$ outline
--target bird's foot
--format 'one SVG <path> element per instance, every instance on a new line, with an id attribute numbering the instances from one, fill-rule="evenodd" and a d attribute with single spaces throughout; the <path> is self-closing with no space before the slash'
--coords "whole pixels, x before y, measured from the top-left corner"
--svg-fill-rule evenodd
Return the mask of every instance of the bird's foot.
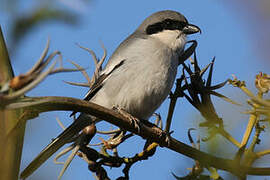
<path id="1" fill-rule="evenodd" d="M 131 121 L 133 126 L 134 126 L 138 133 L 140 133 L 140 129 L 141 123 L 139 119 L 133 116 L 122 108 L 118 106 L 113 106 L 113 110 L 117 111 L 119 113 L 130 120 Z"/>
<path id="2" fill-rule="evenodd" d="M 164 132 L 166 133 L 165 135 L 166 137 L 165 136 L 165 141 L 168 146 L 170 146 L 171 140 L 171 134 L 175 131 L 170 131 L 172 132 Z"/>

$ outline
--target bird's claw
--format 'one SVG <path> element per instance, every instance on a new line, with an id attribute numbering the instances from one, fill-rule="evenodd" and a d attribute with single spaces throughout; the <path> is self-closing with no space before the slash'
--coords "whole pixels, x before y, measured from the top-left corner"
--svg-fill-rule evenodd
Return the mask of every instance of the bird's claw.
<path id="1" fill-rule="evenodd" d="M 140 131 L 141 123 L 139 119 L 133 116 L 129 113 L 127 112 L 122 108 L 118 106 L 113 106 L 113 110 L 117 111 L 119 113 L 130 120 L 131 121 L 133 126 L 134 126 L 138 133 L 139 135 Z"/>
<path id="2" fill-rule="evenodd" d="M 165 132 L 165 137 L 166 135 L 165 140 L 166 144 L 169 146 L 170 146 L 171 140 L 171 134 L 175 131 L 170 131 L 172 132 Z"/>

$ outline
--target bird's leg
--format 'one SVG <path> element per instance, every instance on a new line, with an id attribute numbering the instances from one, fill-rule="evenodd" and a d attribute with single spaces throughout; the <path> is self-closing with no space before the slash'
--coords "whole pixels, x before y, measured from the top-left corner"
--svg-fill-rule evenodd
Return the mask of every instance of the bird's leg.
<path id="1" fill-rule="evenodd" d="M 122 108 L 118 106 L 113 106 L 113 110 L 114 110 L 130 120 L 134 126 L 138 133 L 140 133 L 140 129 L 141 123 L 139 119 L 133 116 Z"/>

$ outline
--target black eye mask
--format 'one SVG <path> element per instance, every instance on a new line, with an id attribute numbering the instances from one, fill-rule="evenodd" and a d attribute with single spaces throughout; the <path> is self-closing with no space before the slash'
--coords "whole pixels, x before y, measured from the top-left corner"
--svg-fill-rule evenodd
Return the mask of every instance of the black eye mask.
<path id="1" fill-rule="evenodd" d="M 146 34 L 150 35 L 153 34 L 160 32 L 164 30 L 182 30 L 187 24 L 187 22 L 180 21 L 176 21 L 171 19 L 165 19 L 164 21 L 153 24 L 148 26 L 146 30 Z"/>

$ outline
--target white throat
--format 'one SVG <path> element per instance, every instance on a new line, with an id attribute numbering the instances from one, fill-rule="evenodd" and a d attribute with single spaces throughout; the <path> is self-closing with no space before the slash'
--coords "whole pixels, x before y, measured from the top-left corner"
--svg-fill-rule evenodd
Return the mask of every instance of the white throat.
<path id="1" fill-rule="evenodd" d="M 181 33 L 180 31 L 176 30 L 162 30 L 164 31 L 160 32 L 150 35 L 151 37 L 156 39 L 160 41 L 167 46 L 172 49 L 177 51 L 178 50 L 183 48 L 186 42 L 186 35 Z"/>

